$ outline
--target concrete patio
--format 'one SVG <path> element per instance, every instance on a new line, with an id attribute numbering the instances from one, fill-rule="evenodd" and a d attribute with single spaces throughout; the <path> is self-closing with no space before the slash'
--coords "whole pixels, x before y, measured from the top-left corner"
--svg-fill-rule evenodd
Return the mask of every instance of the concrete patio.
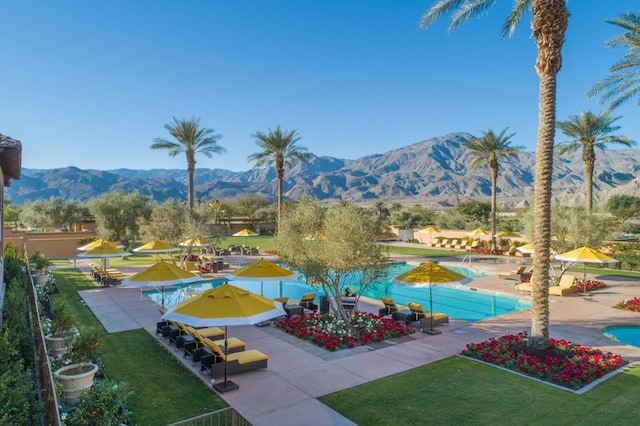
<path id="1" fill-rule="evenodd" d="M 269 356 L 269 369 L 236 374 L 231 378 L 240 386 L 239 390 L 219 395 L 254 425 L 299 425 L 303 420 L 312 419 L 314 424 L 327 425 L 349 425 L 353 423 L 317 400 L 321 396 L 433 362 L 459 353 L 467 343 L 530 329 L 530 310 L 518 312 L 473 323 L 451 319 L 450 325 L 438 327 L 442 334 L 434 336 L 418 332 L 410 336 L 383 345 L 361 347 L 332 353 L 289 335 L 273 327 L 239 326 L 229 327 L 229 335 L 247 342 L 247 349 L 257 349 Z M 640 280 L 603 277 L 591 277 L 604 280 L 610 286 L 593 294 L 552 297 L 550 306 L 551 316 L 551 335 L 620 354 L 628 361 L 640 361 L 640 348 L 620 344 L 604 336 L 601 331 L 605 326 L 631 324 L 640 325 L 640 314 L 611 308 L 619 301 L 640 295 Z M 80 295 L 108 331 L 113 332 L 144 328 L 206 383 L 210 384 L 211 376 L 199 374 L 199 365 L 194 366 L 163 339 L 155 334 L 160 315 L 156 304 L 139 294 L 136 288 L 109 287 L 82 291 Z M 500 280 L 497 275 L 476 279 L 469 285 L 477 290 L 515 295 L 514 281 Z M 472 267 L 497 273 L 514 269 L 514 263 L 474 263 Z M 379 301 L 363 298 L 359 306 L 360 310 L 376 312 L 381 305 Z M 422 261 L 426 259 L 407 256 L 394 256 L 397 260 Z M 77 267 L 88 272 L 89 262 L 78 262 Z M 125 273 L 133 273 L 136 269 L 119 268 Z M 255 256 L 245 261 L 257 260 Z"/>

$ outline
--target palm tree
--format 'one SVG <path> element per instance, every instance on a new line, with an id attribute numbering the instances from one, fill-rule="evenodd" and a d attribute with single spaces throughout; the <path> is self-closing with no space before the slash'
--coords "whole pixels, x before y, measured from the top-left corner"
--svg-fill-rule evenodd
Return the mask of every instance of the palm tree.
<path id="1" fill-rule="evenodd" d="M 278 181 L 278 225 L 281 220 L 283 192 L 282 181 L 283 183 L 285 165 L 290 167 L 297 161 L 307 162 L 310 156 L 305 147 L 297 146 L 296 143 L 301 139 L 296 130 L 288 131 L 284 130 L 278 125 L 274 131 L 270 129 L 268 134 L 257 132 L 252 137 L 256 139 L 256 143 L 263 151 L 249 155 L 247 161 L 255 161 L 254 167 L 270 166 L 275 164 L 276 174 Z"/>
<path id="2" fill-rule="evenodd" d="M 202 154 L 209 158 L 214 154 L 221 154 L 226 152 L 226 149 L 218 144 L 218 140 L 223 136 L 215 133 L 214 128 L 199 128 L 200 119 L 192 118 L 189 120 L 179 120 L 174 117 L 173 122 L 165 125 L 164 127 L 177 141 L 172 141 L 161 138 L 154 138 L 154 142 L 151 147 L 153 149 L 164 149 L 169 150 L 169 156 L 174 157 L 181 153 L 185 153 L 187 161 L 188 183 L 188 205 L 190 210 L 193 210 L 194 204 L 194 192 L 193 177 L 195 170 L 196 162 L 195 158 L 196 154 Z"/>
<path id="3" fill-rule="evenodd" d="M 535 275 L 532 296 L 532 321 L 530 345 L 542 349 L 550 346 L 549 333 L 549 299 L 548 295 L 550 260 L 552 172 L 556 114 L 556 93 L 557 75 L 561 67 L 562 59 L 561 51 L 568 23 L 569 15 L 565 0 L 516 0 L 502 30 L 503 37 L 513 33 L 523 14 L 528 10 L 532 12 L 531 28 L 537 47 L 537 56 L 535 62 L 535 69 L 539 76 L 538 127 L 534 188 L 535 194 L 534 201 L 535 205 L 534 240 L 535 249 L 534 260 Z M 448 29 L 453 29 L 465 22 L 471 17 L 480 15 L 488 8 L 495 4 L 497 0 L 439 0 L 425 14 L 420 23 L 420 27 L 427 28 L 449 12 L 453 12 Z"/>
<path id="4" fill-rule="evenodd" d="M 620 129 L 620 126 L 614 126 L 613 123 L 622 117 L 610 117 L 609 112 L 595 115 L 591 111 L 587 111 L 578 116 L 572 116 L 568 121 L 558 121 L 557 126 L 570 140 L 560 143 L 556 147 L 557 155 L 572 154 L 582 147 L 582 156 L 586 177 L 585 187 L 586 191 L 586 210 L 589 215 L 592 211 L 593 202 L 592 198 L 594 165 L 596 158 L 595 152 L 596 148 L 604 152 L 606 145 L 615 143 L 630 147 L 636 143 L 625 136 L 610 134 Z"/>
<path id="5" fill-rule="evenodd" d="M 518 147 L 510 146 L 510 139 L 516 134 L 504 135 L 509 128 L 505 128 L 501 133 L 497 135 L 491 130 L 482 132 L 482 137 L 471 139 L 462 144 L 470 151 L 466 154 L 472 158 L 468 166 L 473 172 L 481 167 L 488 166 L 491 171 L 492 188 L 491 209 L 491 236 L 492 234 L 491 248 L 493 254 L 496 250 L 496 205 L 497 181 L 500 159 L 517 158 L 523 147 Z"/>
<path id="6" fill-rule="evenodd" d="M 628 48 L 629 51 L 622 60 L 612 66 L 609 71 L 609 75 L 594 85 L 588 92 L 588 96 L 601 95 L 600 103 L 605 104 L 610 101 L 609 110 L 613 110 L 633 97 L 640 97 L 640 15 L 631 12 L 621 13 L 618 19 L 606 21 L 627 31 L 606 42 L 608 47 L 617 47 Z"/>

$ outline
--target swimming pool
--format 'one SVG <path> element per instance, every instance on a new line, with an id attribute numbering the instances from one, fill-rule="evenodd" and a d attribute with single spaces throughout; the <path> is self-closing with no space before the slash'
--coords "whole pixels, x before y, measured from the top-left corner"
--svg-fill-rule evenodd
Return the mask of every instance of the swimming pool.
<path id="1" fill-rule="evenodd" d="M 604 335 L 612 339 L 624 344 L 640 347 L 640 326 L 611 326 L 613 327 L 608 327 L 603 330 Z"/>
<path id="2" fill-rule="evenodd" d="M 443 312 L 454 318 L 473 322 L 530 308 L 531 304 L 530 299 L 525 297 L 518 297 L 477 291 L 462 285 L 454 286 L 435 286 L 430 290 L 433 297 L 433 310 L 437 312 Z M 421 303 L 425 310 L 429 310 L 429 298 L 430 292 L 428 288 L 419 288 L 396 285 L 391 282 L 392 278 L 412 269 L 417 265 L 402 263 L 392 265 L 388 270 L 385 279 L 371 284 L 363 295 L 377 300 L 382 296 L 392 297 L 398 305 L 405 305 L 409 302 Z M 299 300 L 302 295 L 314 290 L 323 295 L 321 288 L 312 288 L 301 279 L 276 282 L 242 281 L 233 282 L 233 284 L 269 298 L 288 296 L 290 300 Z M 215 280 L 185 285 L 172 289 L 164 289 L 165 306 L 172 306 L 189 297 L 193 294 L 222 284 L 226 280 Z M 479 270 L 458 265 L 443 264 L 442 265 L 466 276 L 473 278 L 490 275 L 485 271 Z M 158 290 L 144 292 L 145 295 L 160 305 L 162 297 Z"/>

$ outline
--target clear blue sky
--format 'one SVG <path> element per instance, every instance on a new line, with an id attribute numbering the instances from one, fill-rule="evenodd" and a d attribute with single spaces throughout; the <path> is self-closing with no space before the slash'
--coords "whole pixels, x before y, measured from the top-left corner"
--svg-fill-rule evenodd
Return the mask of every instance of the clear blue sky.
<path id="1" fill-rule="evenodd" d="M 124 0 L 96 1 L 76 0 L 44 1 L 0 0 L 0 58 L 0 132 L 23 141 L 23 168 L 51 168 L 74 166 L 86 169 L 135 168 L 186 168 L 184 157 L 169 158 L 167 152 L 150 150 L 154 137 L 170 137 L 163 127 L 173 118 L 201 117 L 201 124 L 223 135 L 220 143 L 229 153 L 209 159 L 199 155 L 197 167 L 249 170 L 252 166 L 245 157 L 258 150 L 251 135 L 278 126 L 299 131 L 301 143 L 313 153 L 351 159 L 386 151 L 452 132 L 466 131 L 479 136 L 482 130 L 510 128 L 514 143 L 533 151 L 536 143 L 538 78 L 534 71 L 535 45 L 530 35 L 530 15 L 526 15 L 513 38 L 500 40 L 500 29 L 512 2 L 503 0 L 480 19 L 474 19 L 450 34 L 443 22 L 426 31 L 418 28 L 419 19 L 435 0 L 274 0 L 206 1 Z M 558 119 L 564 120 L 585 110 L 602 111 L 596 100 L 584 95 L 626 51 L 604 47 L 605 41 L 621 31 L 604 21 L 624 11 L 638 11 L 638 0 L 570 0 L 571 17 L 558 84 Z M 640 111 L 634 99 L 618 111 L 622 133 L 640 142 Z"/>

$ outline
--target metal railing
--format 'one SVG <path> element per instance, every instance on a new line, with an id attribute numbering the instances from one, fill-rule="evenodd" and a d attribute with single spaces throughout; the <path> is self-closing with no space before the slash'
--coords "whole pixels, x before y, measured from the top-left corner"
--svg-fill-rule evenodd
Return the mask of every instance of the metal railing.
<path id="1" fill-rule="evenodd" d="M 237 426 L 251 426 L 251 424 L 234 409 L 232 407 L 228 407 L 216 411 L 170 424 L 169 426 Z"/>

